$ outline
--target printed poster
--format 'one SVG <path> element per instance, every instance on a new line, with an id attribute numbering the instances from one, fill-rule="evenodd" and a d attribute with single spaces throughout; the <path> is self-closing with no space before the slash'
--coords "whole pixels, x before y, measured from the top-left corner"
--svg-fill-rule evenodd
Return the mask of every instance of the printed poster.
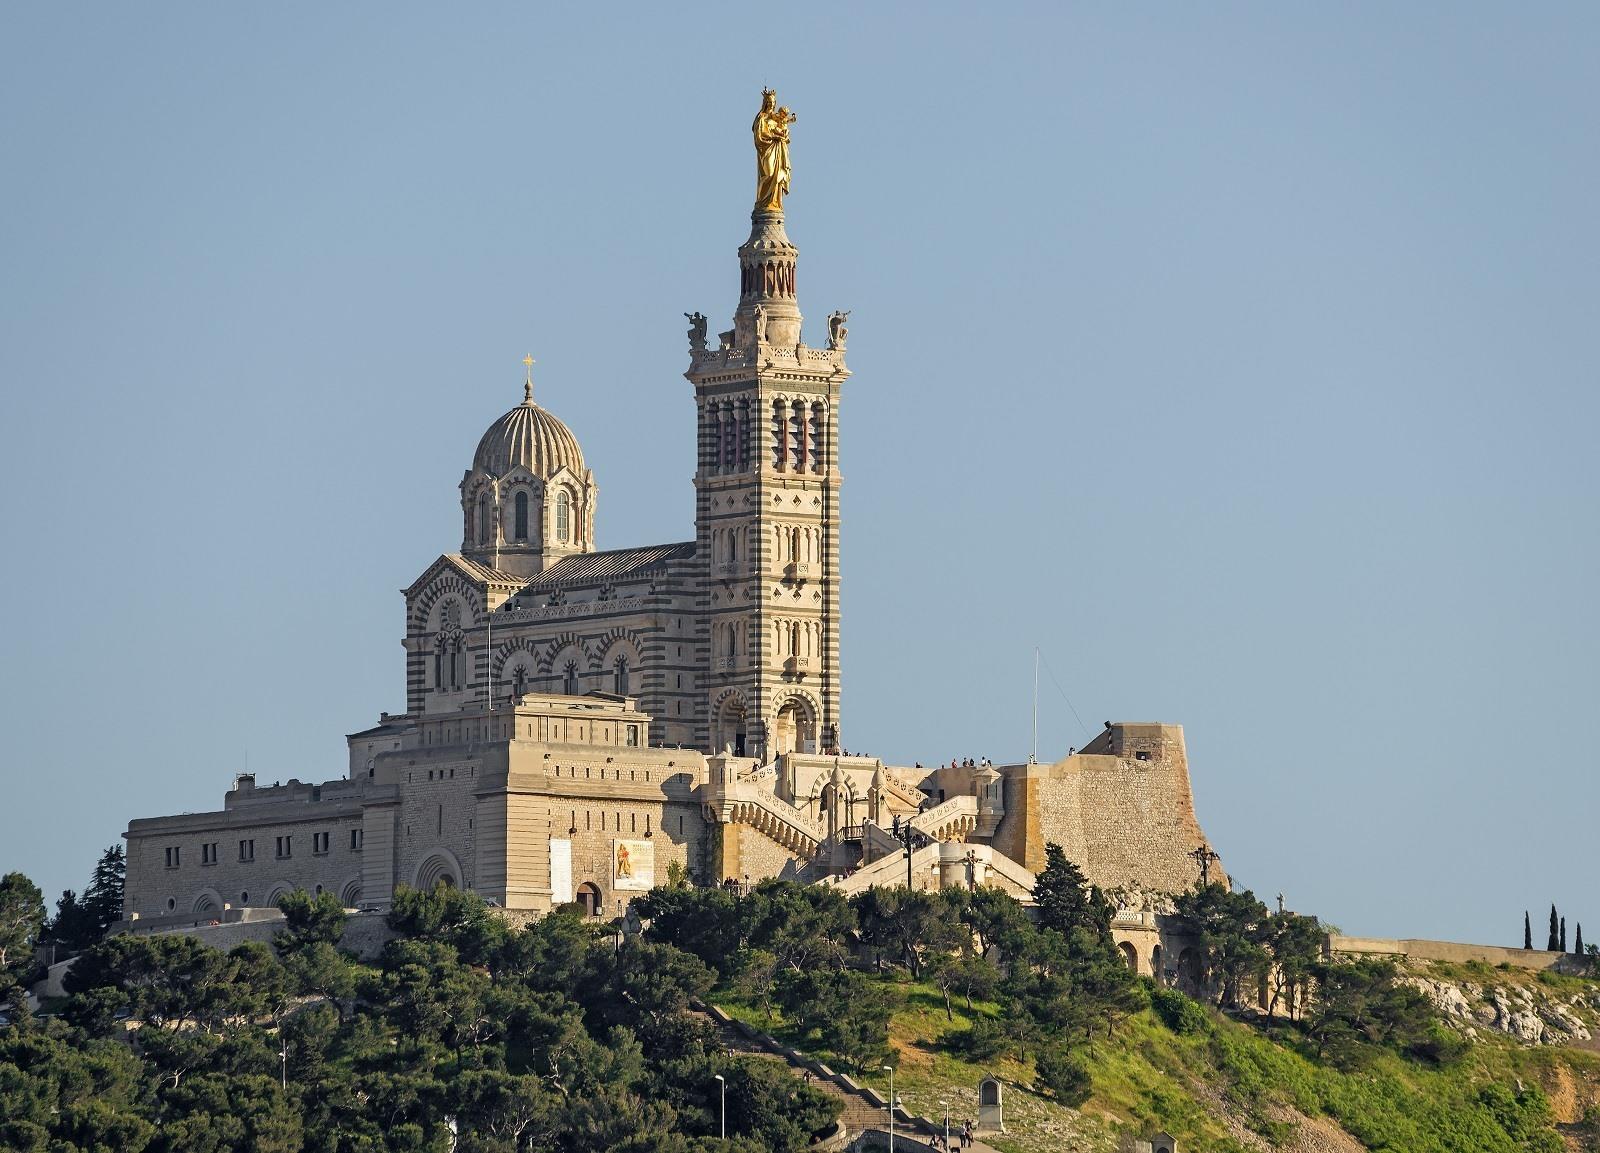
<path id="1" fill-rule="evenodd" d="M 654 842 L 650 840 L 618 840 L 613 841 L 613 889 L 620 891 L 647 891 L 654 887 Z"/>

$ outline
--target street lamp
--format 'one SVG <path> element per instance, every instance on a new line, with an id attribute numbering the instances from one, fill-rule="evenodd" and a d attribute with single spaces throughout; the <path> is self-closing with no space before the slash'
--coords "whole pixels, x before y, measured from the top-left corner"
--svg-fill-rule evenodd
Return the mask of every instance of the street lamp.
<path id="1" fill-rule="evenodd" d="M 941 1099 L 939 1103 L 943 1111 L 944 1129 L 944 1150 L 948 1153 L 950 1146 L 949 1119 L 949 1113 L 948 1102 Z"/>
<path id="2" fill-rule="evenodd" d="M 894 834 L 895 838 L 903 844 L 903 850 L 906 862 L 908 891 L 913 890 L 913 867 L 912 863 L 914 834 L 912 825 L 909 817 L 901 823 L 898 832 Z"/>
<path id="3" fill-rule="evenodd" d="M 889 1074 L 888 1116 L 889 1120 L 889 1153 L 893 1153 L 895 1132 L 894 1123 L 895 1096 L 894 1091 L 894 1068 L 886 1065 L 881 1067 Z"/>
<path id="4" fill-rule="evenodd" d="M 714 1078 L 719 1082 L 720 1102 L 720 1131 L 721 1139 L 726 1140 L 726 1082 L 723 1075 L 717 1074 Z"/>

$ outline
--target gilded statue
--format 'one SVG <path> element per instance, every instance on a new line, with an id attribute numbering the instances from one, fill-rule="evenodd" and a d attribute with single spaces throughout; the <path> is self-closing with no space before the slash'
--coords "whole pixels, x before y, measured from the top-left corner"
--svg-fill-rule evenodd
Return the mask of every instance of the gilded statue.
<path id="1" fill-rule="evenodd" d="M 774 90 L 764 88 L 762 106 L 753 123 L 752 128 L 757 158 L 757 192 L 755 206 L 758 211 L 782 211 L 782 199 L 789 191 L 791 172 L 789 150 L 789 128 L 798 118 L 786 107 L 778 107 Z"/>

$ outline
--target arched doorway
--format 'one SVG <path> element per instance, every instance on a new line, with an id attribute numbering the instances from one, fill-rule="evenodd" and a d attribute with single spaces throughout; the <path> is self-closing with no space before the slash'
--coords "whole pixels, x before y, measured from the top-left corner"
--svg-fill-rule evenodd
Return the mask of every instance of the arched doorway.
<path id="1" fill-rule="evenodd" d="M 598 886 L 591 882 L 585 882 L 578 887 L 575 893 L 575 901 L 581 906 L 586 917 L 594 917 L 599 916 L 603 908 L 603 898 Z"/>
<path id="2" fill-rule="evenodd" d="M 724 699 L 718 709 L 714 747 L 719 752 L 731 748 L 733 755 L 741 757 L 749 755 L 747 751 L 748 745 L 747 710 L 743 697 L 735 693 Z"/>
<path id="3" fill-rule="evenodd" d="M 1162 946 L 1158 944 L 1151 947 L 1151 959 L 1152 975 L 1158 984 L 1165 984 L 1165 975 L 1163 971 L 1163 953 Z"/>
<path id="4" fill-rule="evenodd" d="M 1193 947 L 1186 947 L 1180 951 L 1177 963 L 1177 979 L 1179 987 L 1185 992 L 1197 997 L 1201 992 L 1201 967 L 1199 953 Z"/>
<path id="5" fill-rule="evenodd" d="M 424 892 L 431 891 L 440 885 L 450 888 L 458 887 L 461 883 L 459 866 L 452 855 L 447 852 L 438 852 L 425 859 L 417 869 L 414 888 Z"/>
<path id="6" fill-rule="evenodd" d="M 774 735 L 775 753 L 782 754 L 791 752 L 812 753 L 817 752 L 815 719 L 808 703 L 800 698 L 793 698 L 781 705 L 775 720 Z"/>
<path id="7" fill-rule="evenodd" d="M 1118 948 L 1129 970 L 1134 973 L 1138 974 L 1138 957 L 1136 949 L 1132 943 L 1124 941 L 1118 943 Z"/>

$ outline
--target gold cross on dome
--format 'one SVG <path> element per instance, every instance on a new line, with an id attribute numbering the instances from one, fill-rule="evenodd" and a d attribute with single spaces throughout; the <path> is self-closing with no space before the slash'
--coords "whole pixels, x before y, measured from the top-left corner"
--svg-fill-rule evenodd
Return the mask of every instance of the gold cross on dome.
<path id="1" fill-rule="evenodd" d="M 531 402 L 532 394 L 532 388 L 531 371 L 532 365 L 537 362 L 529 353 L 525 355 L 521 362 L 525 365 L 526 372 L 525 389 L 525 402 Z"/>

